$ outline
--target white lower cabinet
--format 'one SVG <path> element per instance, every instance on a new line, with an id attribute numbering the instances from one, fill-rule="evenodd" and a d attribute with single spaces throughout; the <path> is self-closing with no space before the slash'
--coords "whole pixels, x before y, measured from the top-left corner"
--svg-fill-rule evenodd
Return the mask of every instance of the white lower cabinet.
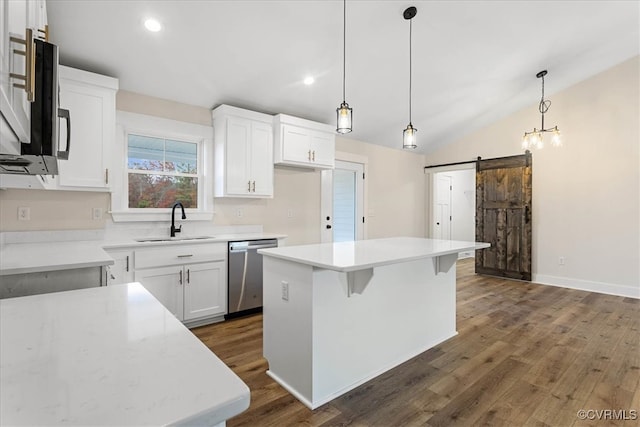
<path id="1" fill-rule="evenodd" d="M 134 280 L 140 283 L 150 292 L 171 312 L 180 320 L 186 323 L 213 318 L 221 318 L 227 312 L 226 259 L 226 245 L 217 243 L 209 245 L 184 245 L 136 250 Z"/>
<path id="2" fill-rule="evenodd" d="M 226 262 L 219 261 L 185 266 L 186 272 L 186 282 L 184 286 L 183 320 L 187 321 L 200 318 L 223 314 L 226 314 Z"/>
<path id="3" fill-rule="evenodd" d="M 107 249 L 106 251 L 114 260 L 114 264 L 107 267 L 107 285 L 111 285 L 127 283 L 134 281 L 133 268 L 133 250 L 113 250 Z"/>
<path id="4" fill-rule="evenodd" d="M 183 306 L 184 295 L 182 280 L 183 270 L 183 266 L 172 266 L 170 267 L 153 268 L 135 272 L 135 281 L 139 282 L 175 316 L 180 320 L 183 320 L 183 315 L 184 311 Z"/>

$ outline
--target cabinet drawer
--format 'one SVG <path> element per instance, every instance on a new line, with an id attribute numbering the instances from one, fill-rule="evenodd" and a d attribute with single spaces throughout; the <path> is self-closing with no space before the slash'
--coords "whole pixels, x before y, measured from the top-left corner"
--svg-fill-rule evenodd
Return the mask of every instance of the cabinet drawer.
<path id="1" fill-rule="evenodd" d="M 172 245 L 169 247 L 160 247 L 135 250 L 135 270 L 139 269 L 162 266 L 187 264 L 201 262 L 226 260 L 227 245 L 223 243 L 215 243 L 211 244 L 185 245 Z"/>

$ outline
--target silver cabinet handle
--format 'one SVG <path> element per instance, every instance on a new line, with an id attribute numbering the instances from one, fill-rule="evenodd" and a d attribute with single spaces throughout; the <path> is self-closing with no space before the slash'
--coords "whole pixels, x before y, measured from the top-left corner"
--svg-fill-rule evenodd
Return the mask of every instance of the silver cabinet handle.
<path id="1" fill-rule="evenodd" d="M 249 180 L 248 183 L 248 192 L 251 192 L 251 180 Z"/>
<path id="2" fill-rule="evenodd" d="M 193 254 L 186 254 L 182 255 L 177 255 L 178 258 L 188 258 L 193 256 Z"/>
<path id="3" fill-rule="evenodd" d="M 255 192 L 256 186 L 255 179 L 253 182 L 252 192 L 256 193 Z"/>
<path id="4" fill-rule="evenodd" d="M 190 269 L 187 269 L 187 282 L 189 285 L 190 281 Z"/>
<path id="5" fill-rule="evenodd" d="M 315 161 L 315 149 L 312 153 L 312 161 L 316 162 Z"/>
<path id="6" fill-rule="evenodd" d="M 130 258 L 128 254 L 126 257 L 126 272 L 129 272 L 130 266 L 129 262 L 129 258 Z"/>
<path id="7" fill-rule="evenodd" d="M 182 285 L 183 281 L 183 272 L 181 269 L 179 272 L 179 284 Z"/>
<path id="8" fill-rule="evenodd" d="M 309 150 L 308 153 L 308 160 L 311 161 L 311 150 Z"/>

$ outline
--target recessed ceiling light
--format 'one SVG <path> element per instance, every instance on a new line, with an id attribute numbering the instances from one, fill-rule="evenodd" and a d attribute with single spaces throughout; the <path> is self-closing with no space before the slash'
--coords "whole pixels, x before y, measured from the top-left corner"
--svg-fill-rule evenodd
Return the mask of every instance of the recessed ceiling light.
<path id="1" fill-rule="evenodd" d="M 313 84 L 315 80 L 314 77 L 310 76 L 307 76 L 303 81 L 304 84 L 307 85 L 311 85 Z"/>
<path id="2" fill-rule="evenodd" d="M 162 24 L 161 26 L 160 22 L 155 19 L 151 18 L 148 18 L 144 23 L 146 29 L 152 32 L 159 32 L 162 28 Z"/>

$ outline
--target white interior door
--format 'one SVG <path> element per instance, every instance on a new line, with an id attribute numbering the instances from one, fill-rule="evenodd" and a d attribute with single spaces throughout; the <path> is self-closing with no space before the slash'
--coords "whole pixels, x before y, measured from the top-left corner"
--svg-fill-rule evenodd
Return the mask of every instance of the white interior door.
<path id="1" fill-rule="evenodd" d="M 435 195 L 434 218 L 435 222 L 434 227 L 434 237 L 437 239 L 451 240 L 451 202 L 452 180 L 451 176 L 441 173 L 437 173 L 435 181 Z"/>
<path id="2" fill-rule="evenodd" d="M 335 169 L 322 171 L 321 206 L 321 243 L 359 240 L 364 237 L 364 164 L 335 160 Z"/>

